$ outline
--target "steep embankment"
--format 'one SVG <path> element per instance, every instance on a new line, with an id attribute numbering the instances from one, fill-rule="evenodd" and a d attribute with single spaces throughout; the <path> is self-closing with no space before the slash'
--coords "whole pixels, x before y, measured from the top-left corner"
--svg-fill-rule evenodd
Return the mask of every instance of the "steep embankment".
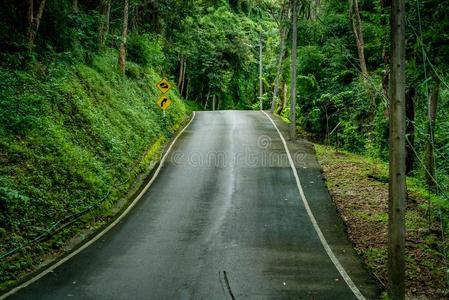
<path id="1" fill-rule="evenodd" d="M 126 77 L 120 76 L 117 70 L 116 53 L 112 51 L 93 59 L 89 65 L 58 63 L 48 66 L 36 66 L 34 72 L 0 69 L 0 280 L 0 289 L 32 270 L 40 263 L 62 251 L 68 240 L 83 229 L 98 227 L 117 211 L 116 204 L 119 199 L 123 199 L 140 173 L 146 173 L 158 157 L 170 136 L 188 116 L 191 110 L 180 98 L 176 91 L 169 94 L 175 103 L 167 110 L 166 127 L 164 123 L 161 110 L 154 104 L 159 94 L 154 85 L 161 77 L 152 69 L 129 63 Z M 42 239 L 40 243 L 29 243 L 37 238 Z"/>

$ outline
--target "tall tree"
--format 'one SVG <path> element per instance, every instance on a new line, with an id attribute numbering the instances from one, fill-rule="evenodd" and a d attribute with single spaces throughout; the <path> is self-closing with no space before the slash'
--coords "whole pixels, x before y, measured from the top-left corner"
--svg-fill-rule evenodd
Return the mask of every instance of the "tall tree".
<path id="1" fill-rule="evenodd" d="M 99 36 L 99 47 L 100 49 L 104 49 L 106 42 L 107 37 L 109 33 L 110 23 L 111 4 L 111 0 L 101 0 L 101 10 L 102 18 L 100 23 Z"/>
<path id="2" fill-rule="evenodd" d="M 279 92 L 280 98 L 280 102 L 278 107 L 276 111 L 276 113 L 280 115 L 286 106 L 287 98 L 287 87 L 285 82 L 281 82 L 280 85 Z"/>
<path id="3" fill-rule="evenodd" d="M 360 69 L 364 78 L 368 78 L 368 73 L 365 56 L 365 50 L 363 33 L 359 7 L 358 0 L 349 0 L 349 10 L 352 22 L 353 30 L 356 39 L 356 43 L 358 52 L 359 62 Z"/>
<path id="4" fill-rule="evenodd" d="M 360 13 L 358 0 L 349 0 L 349 8 L 350 16 L 352 21 L 354 36 L 355 36 L 358 54 L 360 71 L 363 77 L 363 81 L 365 89 L 368 93 L 370 100 L 370 115 L 372 119 L 375 114 L 376 102 L 376 98 L 368 81 L 368 70 L 366 62 L 365 53 L 365 49 L 363 29 Z"/>
<path id="5" fill-rule="evenodd" d="M 120 71 L 123 75 L 125 74 L 126 56 L 126 45 L 128 30 L 128 25 L 129 5 L 129 0 L 124 0 L 124 13 L 123 20 L 122 33 L 119 51 L 118 64 L 119 62 Z"/>
<path id="6" fill-rule="evenodd" d="M 382 79 L 382 92 L 383 96 L 385 99 L 389 99 L 389 89 L 390 69 L 389 71 L 390 60 L 388 47 L 383 42 L 382 49 L 382 58 L 383 62 Z M 388 24 L 387 19 L 388 12 L 387 14 L 387 9 L 392 6 L 390 0 L 381 0 L 381 14 L 380 25 L 385 28 Z"/>
<path id="7" fill-rule="evenodd" d="M 183 94 L 184 88 L 186 79 L 185 79 L 187 64 L 187 59 L 184 59 L 183 62 L 182 72 L 182 76 L 181 78 L 179 91 L 182 96 Z"/>
<path id="8" fill-rule="evenodd" d="M 405 249 L 405 216 L 406 202 L 405 147 L 405 84 L 406 80 L 405 75 L 405 0 L 392 0 L 391 15 L 391 44 L 392 48 L 391 65 L 390 106 L 390 138 L 389 161 L 389 211 L 388 234 L 388 262 L 389 294 L 392 300 L 401 300 L 405 298 L 405 261 L 404 257 Z"/>
<path id="9" fill-rule="evenodd" d="M 275 106 L 277 99 L 279 90 L 279 86 L 282 68 L 282 64 L 285 50 L 285 43 L 287 32 L 287 28 L 283 27 L 285 28 L 280 28 L 280 46 L 278 62 L 276 73 L 274 89 L 272 101 L 271 106 L 271 112 L 274 112 Z"/>
<path id="10" fill-rule="evenodd" d="M 411 86 L 407 89 L 406 98 L 406 134 L 407 138 L 406 142 L 406 175 L 411 176 L 413 171 L 414 165 L 414 158 L 415 154 L 414 153 L 415 131 L 415 108 L 416 88 Z"/>
<path id="11" fill-rule="evenodd" d="M 72 3 L 72 7 L 74 12 L 77 13 L 79 12 L 79 4 L 78 0 L 73 0 Z"/>
<path id="12" fill-rule="evenodd" d="M 432 87 L 431 93 L 428 97 L 428 136 L 426 148 L 426 167 L 427 171 L 425 172 L 426 176 L 426 182 L 429 188 L 434 191 L 436 190 L 435 171 L 435 165 L 434 146 L 435 136 L 434 134 L 435 130 L 437 110 L 439 93 L 440 89 L 440 83 L 436 82 Z"/>
<path id="13" fill-rule="evenodd" d="M 27 18 L 28 24 L 27 34 L 28 46 L 30 49 L 33 47 L 34 43 L 40 24 L 41 19 L 43 14 L 46 2 L 46 0 L 43 0 L 37 1 L 38 5 L 37 11 L 35 11 L 35 6 L 34 8 L 35 1 L 33 0 L 28 0 Z"/>
<path id="14" fill-rule="evenodd" d="M 184 76 L 184 57 L 182 54 L 180 59 L 179 66 L 179 73 L 177 85 L 179 91 L 182 85 L 182 81 Z"/>
<path id="15" fill-rule="evenodd" d="M 290 124 L 290 139 L 295 141 L 296 131 L 296 94 L 297 72 L 297 34 L 298 2 L 297 0 L 292 0 L 292 40 L 291 63 L 291 101 Z"/>

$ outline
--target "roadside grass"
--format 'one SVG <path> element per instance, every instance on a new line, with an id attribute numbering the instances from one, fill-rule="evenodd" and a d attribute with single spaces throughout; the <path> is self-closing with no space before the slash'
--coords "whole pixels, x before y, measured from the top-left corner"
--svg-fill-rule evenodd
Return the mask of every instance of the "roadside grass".
<path id="1" fill-rule="evenodd" d="M 121 76 L 117 70 L 116 51 L 111 50 L 95 57 L 89 65 L 58 62 L 45 66 L 37 65 L 29 71 L 0 68 L 0 197 L 0 256 L 13 249 L 19 249 L 12 254 L 0 258 L 0 290 L 4 290 L 28 273 L 68 250 L 75 236 L 79 239 L 105 224 L 122 206 L 129 191 L 135 190 L 158 159 L 171 135 L 186 121 L 194 106 L 183 102 L 176 90 L 169 93 L 173 101 L 164 121 L 161 110 L 154 104 L 159 94 L 155 85 L 161 78 L 154 69 L 127 62 L 127 76 Z M 27 244 L 39 235 L 43 235 L 39 243 Z M 69 216 L 78 216 L 79 218 L 63 220 Z M 58 229 L 50 234 L 44 234 L 50 229 Z"/>
<path id="2" fill-rule="evenodd" d="M 385 288 L 388 281 L 387 274 L 387 237 L 388 215 L 388 164 L 379 160 L 343 151 L 336 152 L 334 148 L 321 145 L 315 145 L 317 156 L 322 167 L 328 188 L 340 214 L 346 225 L 348 235 L 356 250 L 362 258 L 368 268 Z M 408 199 L 406 215 L 406 277 L 407 295 L 409 299 L 443 299 L 448 296 L 446 251 L 448 247 L 447 240 L 443 241 L 438 205 L 444 201 L 439 197 L 428 192 L 416 178 L 408 178 Z"/>

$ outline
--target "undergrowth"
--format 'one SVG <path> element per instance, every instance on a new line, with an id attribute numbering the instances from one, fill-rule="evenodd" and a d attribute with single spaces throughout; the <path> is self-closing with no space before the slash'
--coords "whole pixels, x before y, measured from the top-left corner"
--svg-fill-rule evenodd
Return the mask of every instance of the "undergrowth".
<path id="1" fill-rule="evenodd" d="M 147 170 L 150 164 L 155 161 L 171 135 L 188 116 L 193 108 L 183 102 L 175 90 L 169 94 L 173 102 L 164 119 L 161 110 L 154 104 L 160 94 L 154 86 L 161 78 L 153 68 L 128 62 L 126 76 L 121 76 L 117 69 L 117 53 L 110 49 L 107 53 L 95 56 L 89 64 L 70 64 L 60 60 L 44 65 L 37 64 L 30 70 L 0 69 L 0 254 L 22 247 L 57 222 L 71 215 L 75 215 L 93 206 L 98 208 L 85 217 L 84 223 L 112 215 L 112 209 L 117 201 L 130 187 L 136 177 Z M 45 253 L 58 250 L 77 230 L 64 229 L 55 240 L 24 248 L 0 260 L 0 288 L 5 287 L 44 260 Z M 84 225 L 79 220 L 76 227 Z"/>
<path id="2" fill-rule="evenodd" d="M 347 227 L 348 235 L 353 243 L 356 250 L 362 257 L 366 265 L 382 285 L 386 288 L 388 280 L 387 267 L 388 188 L 388 165 L 383 161 L 344 151 L 337 151 L 329 146 L 316 145 L 316 152 L 323 169 L 329 191 Z M 411 177 L 407 179 L 408 188 L 406 218 L 406 276 L 407 294 L 410 299 L 441 299 L 447 297 L 448 293 L 447 270 L 447 251 L 449 244 L 446 238 L 448 232 L 446 228 L 448 207 L 446 201 L 440 196 L 430 193 L 419 179 Z"/>

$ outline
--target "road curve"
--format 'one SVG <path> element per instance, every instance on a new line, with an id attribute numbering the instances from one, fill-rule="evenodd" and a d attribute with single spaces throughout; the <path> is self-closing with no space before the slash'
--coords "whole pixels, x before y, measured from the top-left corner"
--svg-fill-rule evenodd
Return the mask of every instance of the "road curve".
<path id="1" fill-rule="evenodd" d="M 163 168 L 151 187 L 130 213 L 116 226 L 92 245 L 36 282 L 12 295 L 9 299 L 270 299 L 357 299 L 323 248 L 299 195 L 298 189 L 281 139 L 268 117 L 261 112 L 245 111 L 198 112 L 196 118 L 180 137 L 171 151 Z M 364 269 L 346 238 L 341 220 L 337 216 L 322 179 L 311 145 L 304 141 L 288 145 L 311 209 L 331 249 L 363 295 L 368 299 L 376 299 L 379 289 Z M 286 131 L 285 125 L 276 120 L 281 132 Z"/>

